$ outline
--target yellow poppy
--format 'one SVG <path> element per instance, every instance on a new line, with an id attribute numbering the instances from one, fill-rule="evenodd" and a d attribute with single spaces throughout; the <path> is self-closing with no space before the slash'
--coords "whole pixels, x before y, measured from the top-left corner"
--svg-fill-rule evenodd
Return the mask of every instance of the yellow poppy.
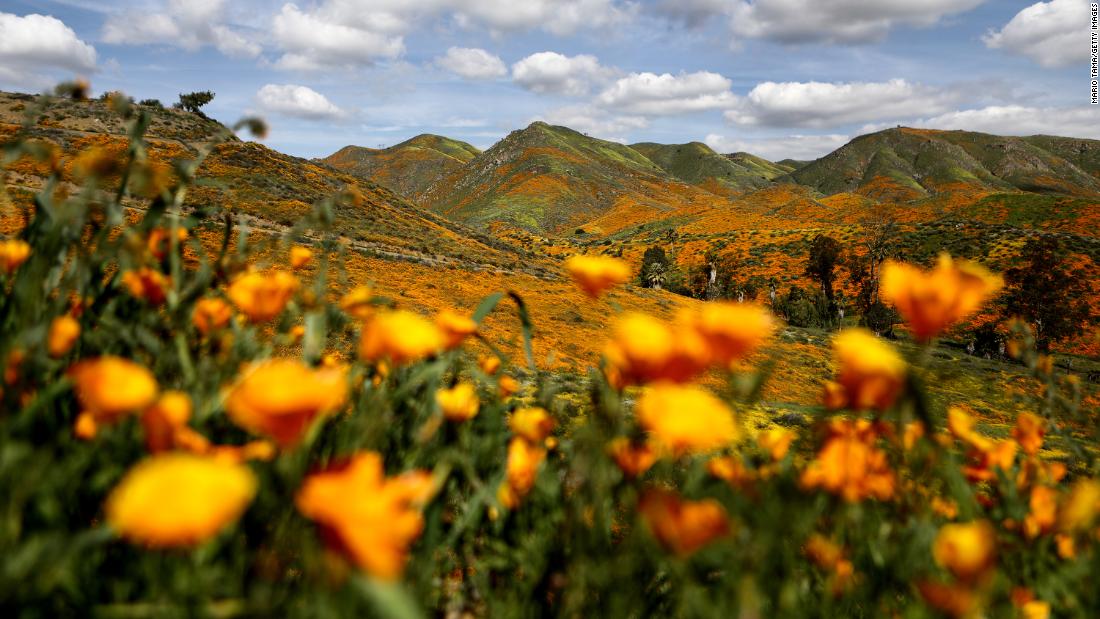
<path id="1" fill-rule="evenodd" d="M 946 253 L 940 255 L 937 265 L 928 272 L 908 264 L 888 260 L 883 266 L 880 289 L 882 299 L 895 306 L 911 327 L 916 338 L 922 341 L 927 341 L 980 308 L 987 298 L 997 292 L 1003 285 L 1002 277 L 993 274 L 978 264 L 963 260 L 954 260 Z"/>
<path id="2" fill-rule="evenodd" d="M 231 419 L 240 426 L 250 431 L 270 437 L 282 446 L 296 445 L 315 418 L 337 411 L 345 405 L 348 392 L 345 367 L 313 369 L 296 360 L 288 359 L 275 359 L 254 364 L 245 369 L 226 397 L 226 408 Z"/>
<path id="3" fill-rule="evenodd" d="M 152 547 L 176 547 L 197 545 L 211 538 L 237 520 L 251 501 L 256 491 L 256 479 L 247 467 L 229 464 L 209 458 L 176 452 L 149 457 L 129 471 L 107 499 L 106 514 L 108 523 L 125 538 L 133 542 Z"/>
<path id="4" fill-rule="evenodd" d="M 478 325 L 472 318 L 449 309 L 445 309 L 437 314 L 435 323 L 444 337 L 444 348 L 449 350 L 459 347 L 467 337 L 476 333 Z"/>
<path id="5" fill-rule="evenodd" d="M 51 323 L 47 337 L 47 351 L 51 357 L 58 358 L 67 354 L 81 334 L 80 324 L 72 315 L 64 314 L 54 319 Z"/>
<path id="6" fill-rule="evenodd" d="M 906 364 L 894 348 L 867 330 L 861 329 L 845 329 L 833 339 L 834 354 L 840 366 L 834 385 L 826 387 L 826 404 L 833 408 L 848 407 L 857 410 L 873 409 L 882 411 L 891 407 L 903 390 L 907 371 Z"/>
<path id="7" fill-rule="evenodd" d="M 93 415 L 97 422 L 111 422 L 126 414 L 143 409 L 153 402 L 158 392 L 157 381 L 149 370 L 131 361 L 113 356 L 104 356 L 78 362 L 70 368 L 69 374 L 73 380 L 76 394 L 84 409 Z"/>
<path id="8" fill-rule="evenodd" d="M 225 327 L 232 317 L 232 309 L 228 303 L 218 298 L 204 298 L 197 301 L 194 307 L 192 315 L 192 321 L 198 331 L 204 335 Z"/>
<path id="9" fill-rule="evenodd" d="M 444 335 L 435 324 L 414 312 L 403 310 L 392 310 L 377 313 L 370 317 L 364 325 L 359 346 L 360 357 L 367 361 L 376 361 L 387 360 L 397 365 L 419 361 L 440 351 L 445 346 Z"/>
<path id="10" fill-rule="evenodd" d="M 658 542 L 669 551 L 681 556 L 689 555 L 717 539 L 725 536 L 731 531 L 726 510 L 715 500 L 688 501 L 671 492 L 658 490 L 650 490 L 643 495 L 638 508 L 643 520 Z"/>
<path id="11" fill-rule="evenodd" d="M 299 281 L 293 274 L 279 270 L 273 270 L 266 273 L 252 271 L 238 276 L 228 287 L 227 294 L 236 307 L 253 322 L 259 323 L 268 321 L 278 316 L 285 308 L 299 286 Z"/>
<path id="12" fill-rule="evenodd" d="M 314 474 L 306 478 L 296 497 L 296 506 L 303 515 L 319 524 L 339 541 L 338 547 L 359 567 L 378 578 L 393 580 L 400 576 L 407 558 L 409 547 L 424 528 L 420 508 L 430 497 L 433 490 L 431 476 L 426 472 L 414 471 L 395 477 L 385 478 L 381 456 L 373 451 L 354 455 L 348 464 Z"/>
<path id="13" fill-rule="evenodd" d="M 576 255 L 569 258 L 565 261 L 566 270 L 577 285 L 590 297 L 594 299 L 598 298 L 608 289 L 616 285 L 624 283 L 630 279 L 631 273 L 631 267 L 624 261 L 613 257 L 603 256 Z"/>
<path id="14" fill-rule="evenodd" d="M 993 527 L 986 521 L 973 522 L 943 525 L 937 534 L 933 544 L 932 553 L 936 563 L 954 574 L 958 579 L 968 582 L 974 581 L 993 567 L 996 551 L 995 535 Z"/>
<path id="15" fill-rule="evenodd" d="M 472 383 L 463 381 L 448 389 L 439 389 L 436 393 L 436 400 L 446 419 L 453 422 L 462 422 L 470 420 L 477 415 L 480 403 L 477 395 L 476 386 Z"/>
<path id="16" fill-rule="evenodd" d="M 679 385 L 668 383 L 659 383 L 646 389 L 636 404 L 635 415 L 639 423 L 650 435 L 656 444 L 668 450 L 674 455 L 711 451 L 727 446 L 737 439 L 739 433 L 735 423 L 733 412 L 723 402 L 701 387 Z"/>
<path id="17" fill-rule="evenodd" d="M 31 251 L 30 245 L 24 241 L 16 239 L 0 240 L 0 270 L 9 275 L 13 273 L 29 258 Z"/>

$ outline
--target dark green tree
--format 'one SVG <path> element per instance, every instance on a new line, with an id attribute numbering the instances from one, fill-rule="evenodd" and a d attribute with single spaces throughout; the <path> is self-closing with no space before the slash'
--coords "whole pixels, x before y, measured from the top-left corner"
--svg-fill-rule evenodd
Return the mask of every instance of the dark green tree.
<path id="1" fill-rule="evenodd" d="M 834 239 L 826 235 L 819 234 L 812 240 L 805 274 L 819 283 L 831 310 L 835 305 L 835 297 L 834 284 L 836 277 L 836 271 L 841 255 L 841 245 Z"/>
<path id="2" fill-rule="evenodd" d="M 209 103 L 215 97 L 215 93 L 208 91 L 198 91 L 179 95 L 179 100 L 175 107 L 197 114 L 205 118 L 205 114 L 199 109 Z"/>
<path id="3" fill-rule="evenodd" d="M 667 274 L 670 269 L 670 262 L 664 249 L 658 246 L 651 246 L 645 250 L 643 255 L 640 273 L 641 279 L 641 285 L 645 287 L 662 288 L 667 282 Z"/>
<path id="4" fill-rule="evenodd" d="M 1086 278 L 1072 272 L 1065 258 L 1065 253 L 1056 238 L 1047 236 L 1027 241 L 1021 252 L 1022 264 L 1005 272 L 1006 292 L 1004 300 L 1005 316 L 1018 317 L 1030 324 L 1034 331 L 1039 350 L 1049 350 L 1051 345 L 1081 332 L 1093 320 L 1088 300 L 1095 292 Z"/>

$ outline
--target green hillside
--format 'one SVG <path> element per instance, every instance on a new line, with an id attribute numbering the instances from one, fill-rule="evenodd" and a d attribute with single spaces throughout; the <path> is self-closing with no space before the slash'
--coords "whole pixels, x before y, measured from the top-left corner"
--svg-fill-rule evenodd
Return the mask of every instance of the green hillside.
<path id="1" fill-rule="evenodd" d="M 906 128 L 895 128 L 858 137 L 836 151 L 789 174 L 785 179 L 812 187 L 826 194 L 854 192 L 885 200 L 904 201 L 961 187 L 991 191 L 1021 191 L 1087 196 L 1100 195 L 1100 178 L 1096 175 L 1100 165 L 1100 142 L 1095 141 L 1041 136 L 1026 138 L 998 136 L 974 132 L 921 130 Z"/>
<path id="2" fill-rule="evenodd" d="M 433 134 L 422 134 L 386 149 L 374 149 L 357 146 L 347 146 L 319 161 L 347 173 L 378 182 L 411 199 L 417 199 L 439 178 L 453 171 L 477 156 L 481 152 L 468 143 Z"/>
<path id="3" fill-rule="evenodd" d="M 703 143 L 693 142 L 685 144 L 666 145 L 653 143 L 638 143 L 630 146 L 641 153 L 671 175 L 683 181 L 722 195 L 738 194 L 768 185 L 776 177 L 790 171 L 780 169 L 770 162 L 744 153 L 722 156 Z"/>
<path id="4" fill-rule="evenodd" d="M 591 138 L 569 128 L 536 122 L 525 129 L 513 132 L 489 149 L 436 183 L 424 195 L 423 202 L 429 207 L 454 219 L 480 226 L 501 222 L 540 232 L 572 232 L 574 228 L 613 212 L 673 211 L 696 202 L 714 201 L 715 195 L 677 180 L 637 150 L 617 143 Z"/>

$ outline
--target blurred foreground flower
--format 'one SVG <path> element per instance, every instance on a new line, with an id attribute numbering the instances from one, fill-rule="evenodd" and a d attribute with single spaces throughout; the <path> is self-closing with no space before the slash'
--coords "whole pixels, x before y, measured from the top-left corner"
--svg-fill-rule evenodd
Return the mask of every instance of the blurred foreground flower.
<path id="1" fill-rule="evenodd" d="M 0 240 L 0 271 L 10 275 L 24 263 L 30 255 L 31 251 L 30 245 L 24 241 L 17 239 Z"/>
<path id="2" fill-rule="evenodd" d="M 74 383 L 76 395 L 84 409 L 98 422 L 113 422 L 126 414 L 143 409 L 153 402 L 158 392 L 157 380 L 149 370 L 131 361 L 113 356 L 105 356 L 81 361 L 71 367 L 69 373 Z"/>
<path id="3" fill-rule="evenodd" d="M 880 291 L 882 299 L 895 306 L 911 327 L 916 338 L 921 341 L 927 341 L 974 312 L 992 295 L 1003 286 L 1002 277 L 993 274 L 978 264 L 963 260 L 953 260 L 947 253 L 940 255 L 936 267 L 927 272 L 908 264 L 888 260 L 883 267 Z"/>
<path id="4" fill-rule="evenodd" d="M 204 298 L 196 301 L 192 315 L 192 321 L 199 332 L 205 335 L 222 328 L 226 326 L 232 317 L 232 309 L 228 303 L 218 298 Z"/>
<path id="5" fill-rule="evenodd" d="M 865 329 L 845 329 L 833 339 L 833 350 L 839 366 L 836 382 L 826 384 L 825 403 L 831 409 L 848 408 L 859 410 L 870 409 L 884 411 L 892 406 L 904 388 L 907 366 L 893 347 Z"/>
<path id="6" fill-rule="evenodd" d="M 172 547 L 196 545 L 209 539 L 238 519 L 256 493 L 256 481 L 249 468 L 199 456 L 180 453 L 170 453 L 151 457 L 135 466 L 111 493 L 106 504 L 107 522 L 124 537 L 136 543 L 154 547 Z"/>
<path id="7" fill-rule="evenodd" d="M 121 280 L 133 297 L 144 300 L 152 305 L 159 305 L 164 303 L 171 285 L 171 279 L 159 271 L 147 267 L 143 267 L 135 271 L 127 271 L 122 274 Z"/>
<path id="8" fill-rule="evenodd" d="M 301 514 L 321 525 L 332 537 L 338 550 L 343 552 L 360 568 L 379 578 L 393 580 L 401 576 L 409 548 L 424 526 L 420 510 L 433 491 L 431 475 L 426 472 L 414 471 L 390 478 L 384 476 L 381 456 L 373 452 L 358 453 L 345 465 L 307 476 L 297 495 L 296 504 Z"/>
<path id="9" fill-rule="evenodd" d="M 227 293 L 231 301 L 253 322 L 259 323 L 269 321 L 280 314 L 299 287 L 299 281 L 295 276 L 285 271 L 273 270 L 266 273 L 253 271 L 237 276 L 229 286 Z"/>
<path id="10" fill-rule="evenodd" d="M 631 273 L 631 267 L 624 261 L 613 257 L 603 256 L 575 255 L 565 260 L 565 267 L 576 284 L 590 297 L 594 299 L 598 298 L 608 289 L 618 284 L 624 283 L 630 279 Z"/>
<path id="11" fill-rule="evenodd" d="M 728 534 L 730 529 L 728 517 L 723 507 L 714 499 L 706 499 L 698 501 L 688 501 L 671 492 L 653 489 L 646 492 L 640 501 L 638 508 L 644 521 L 657 540 L 668 550 L 680 556 L 689 555 L 715 540 Z"/>
<path id="12" fill-rule="evenodd" d="M 994 567 L 996 550 L 994 529 L 988 521 L 981 521 L 944 525 L 937 534 L 933 544 L 932 553 L 936 564 L 950 571 L 957 579 L 966 582 L 973 582 Z"/>
<path id="13" fill-rule="evenodd" d="M 529 493 L 533 486 L 539 470 L 546 456 L 546 449 L 532 444 L 522 437 L 514 437 L 510 442 L 508 447 L 506 469 L 506 479 L 498 489 L 497 498 L 500 503 L 511 510 L 518 507 L 520 500 Z"/>
<path id="14" fill-rule="evenodd" d="M 508 419 L 508 424 L 513 433 L 525 439 L 533 444 L 539 444 L 547 438 L 555 425 L 554 420 L 545 409 L 538 407 L 526 407 L 515 410 Z"/>
<path id="15" fill-rule="evenodd" d="M 450 350 L 459 347 L 465 339 L 477 332 L 477 323 L 470 317 L 449 309 L 444 309 L 437 314 L 435 323 L 444 337 L 444 348 Z"/>
<path id="16" fill-rule="evenodd" d="M 691 379 L 705 368 L 710 359 L 706 344 L 696 331 L 683 325 L 673 326 L 648 315 L 639 313 L 628 313 L 618 319 L 614 327 L 612 340 L 605 349 L 609 381 L 616 387 L 660 381 L 684 382 Z"/>
<path id="17" fill-rule="evenodd" d="M 607 451 L 627 478 L 635 478 L 641 476 L 656 462 L 658 455 L 654 449 L 648 444 L 635 445 L 627 437 L 619 437 L 611 441 L 607 447 Z"/>
<path id="18" fill-rule="evenodd" d="M 367 361 L 381 361 L 386 360 L 398 365 L 419 361 L 440 351 L 445 346 L 444 335 L 436 325 L 418 314 L 405 310 L 381 311 L 371 316 L 364 325 L 359 346 L 360 357 Z"/>
<path id="19" fill-rule="evenodd" d="M 69 314 L 64 314 L 54 319 L 51 323 L 47 336 L 47 350 L 50 356 L 56 358 L 64 356 L 72 347 L 81 334 L 81 328 L 79 322 Z"/>
<path id="20" fill-rule="evenodd" d="M 705 343 L 709 352 L 711 362 L 727 366 L 748 356 L 771 337 L 775 329 L 774 319 L 766 308 L 752 303 L 709 302 L 704 304 L 696 313 L 682 315 L 681 319 L 691 325 Z"/>
<path id="21" fill-rule="evenodd" d="M 157 227 L 150 231 L 146 243 L 146 248 L 150 255 L 158 260 L 162 260 L 168 254 L 171 243 L 171 230 L 167 228 Z M 189 234 L 187 229 L 182 227 L 178 227 L 176 237 L 178 243 L 182 243 L 187 240 Z"/>
<path id="22" fill-rule="evenodd" d="M 677 456 L 687 453 L 701 453 L 726 447 L 736 440 L 739 434 L 732 411 L 719 399 L 701 387 L 660 383 L 648 388 L 638 400 L 635 411 L 639 424 L 650 434 L 654 442 Z"/>
<path id="23" fill-rule="evenodd" d="M 288 359 L 276 359 L 258 363 L 246 368 L 228 394 L 225 407 L 233 421 L 247 430 L 270 437 L 284 447 L 296 445 L 316 417 L 336 412 L 345 405 L 348 392 L 346 369 L 342 367 L 313 369 L 296 360 Z"/>
<path id="24" fill-rule="evenodd" d="M 476 390 L 476 386 L 472 383 L 464 381 L 446 389 L 439 389 L 436 393 L 436 401 L 447 420 L 460 423 L 471 419 L 477 415 L 479 407 L 479 401 Z"/>
<path id="25" fill-rule="evenodd" d="M 889 467 L 886 453 L 875 446 L 878 435 L 871 421 L 860 419 L 856 420 L 835 418 L 829 421 L 824 445 L 802 475 L 801 482 L 807 488 L 822 488 L 841 497 L 846 501 L 855 502 L 868 498 L 887 500 L 893 496 L 896 482 L 894 473 Z"/>
<path id="26" fill-rule="evenodd" d="M 311 249 L 305 246 L 295 245 L 290 249 L 290 264 L 293 269 L 297 270 L 309 265 L 313 258 L 313 253 Z"/>
<path id="27" fill-rule="evenodd" d="M 171 449 L 175 445 L 177 433 L 187 425 L 192 413 L 192 404 L 188 394 L 176 391 L 165 391 L 154 404 L 146 409 L 142 414 L 141 420 L 147 448 L 152 454 Z"/>
<path id="28" fill-rule="evenodd" d="M 373 306 L 371 303 L 373 296 L 373 292 L 368 286 L 357 286 L 341 298 L 340 303 L 340 307 L 344 312 L 353 317 L 360 320 L 365 320 L 370 316 L 373 311 Z"/>

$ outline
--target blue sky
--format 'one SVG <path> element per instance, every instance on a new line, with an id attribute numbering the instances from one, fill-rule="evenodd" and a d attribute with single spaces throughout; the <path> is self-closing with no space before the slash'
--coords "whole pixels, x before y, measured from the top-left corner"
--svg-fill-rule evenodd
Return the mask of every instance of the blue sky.
<path id="1" fill-rule="evenodd" d="M 172 103 L 180 92 L 211 89 L 217 94 L 207 113 L 228 123 L 248 113 L 265 116 L 272 128 L 267 145 L 301 157 L 324 156 L 347 144 L 391 145 L 423 132 L 446 134 L 483 148 L 535 120 L 547 120 L 615 141 L 704 142 L 723 152 L 746 150 L 774 159 L 817 157 L 864 132 L 899 124 L 1018 134 L 1048 133 L 1100 138 L 1100 107 L 1089 105 L 1089 3 L 1085 0 L 1016 1 L 1012 0 L 353 0 L 300 0 L 296 3 L 213 0 L 0 0 L 0 88 L 35 92 L 74 75 L 88 76 L 96 92 L 115 90 Z"/>

